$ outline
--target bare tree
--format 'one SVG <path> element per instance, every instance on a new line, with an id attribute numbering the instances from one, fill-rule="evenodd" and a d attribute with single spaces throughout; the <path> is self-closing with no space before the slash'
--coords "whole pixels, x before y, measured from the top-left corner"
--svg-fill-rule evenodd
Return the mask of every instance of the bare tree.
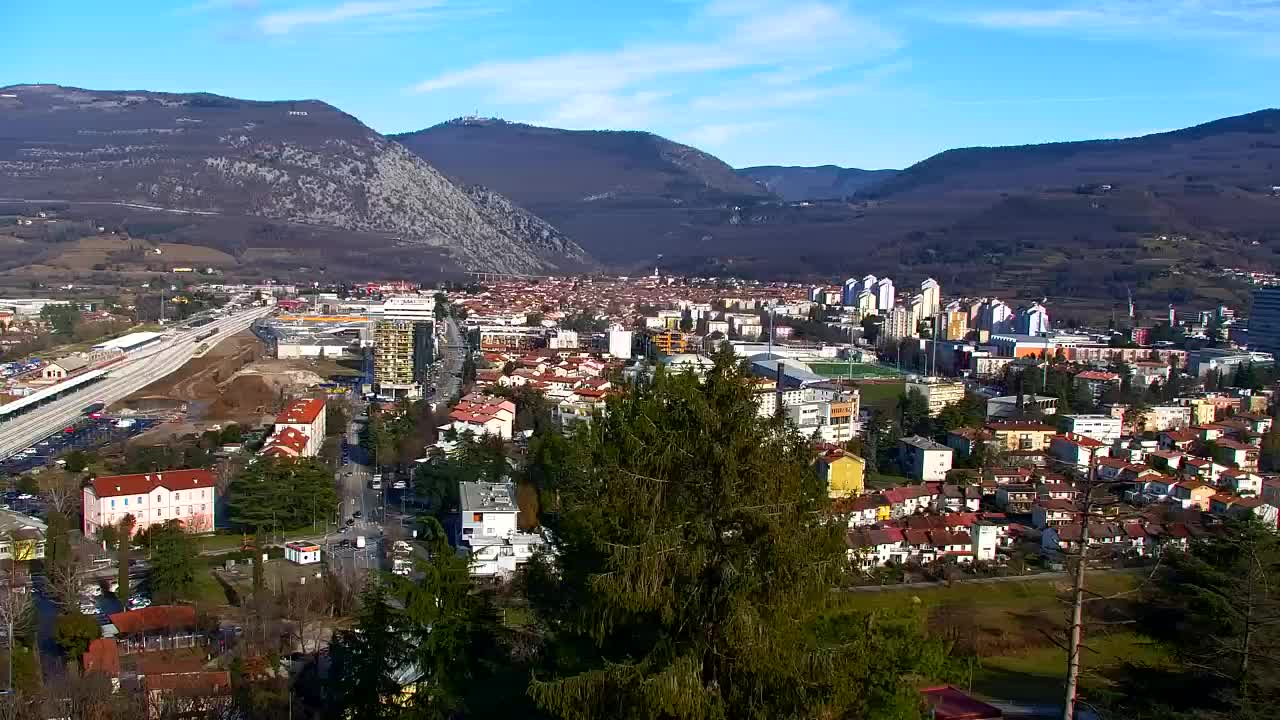
<path id="1" fill-rule="evenodd" d="M 16 646 L 16 631 L 30 620 L 30 613 L 32 606 L 30 585 L 26 570 L 26 563 L 34 558 L 34 542 L 22 540 L 11 533 L 7 539 L 11 549 L 11 558 L 3 566 L 3 577 L 0 581 L 0 625 L 4 628 L 7 653 L 6 687 L 11 693 L 14 689 L 13 670 L 13 657 Z"/>
<path id="2" fill-rule="evenodd" d="M 77 475 L 61 470 L 47 470 L 39 474 L 37 481 L 40 494 L 51 509 L 68 517 L 75 515 L 80 508 L 82 499 L 81 480 Z"/>
<path id="3" fill-rule="evenodd" d="M 288 621 L 292 639 L 296 643 L 299 650 L 304 653 L 308 652 L 307 640 L 309 636 L 314 636 L 323 613 L 325 603 L 322 592 L 314 585 L 297 584 L 285 587 L 283 582 L 277 593 L 283 618 Z M 320 644 L 318 639 L 313 642 L 310 652 L 318 651 Z"/>

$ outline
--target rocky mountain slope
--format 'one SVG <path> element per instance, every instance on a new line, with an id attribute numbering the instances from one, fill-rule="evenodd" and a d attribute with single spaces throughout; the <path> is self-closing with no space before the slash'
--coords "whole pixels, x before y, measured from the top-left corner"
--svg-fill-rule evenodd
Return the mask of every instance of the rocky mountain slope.
<path id="1" fill-rule="evenodd" d="M 868 189 L 896 174 L 897 170 L 866 170 L 855 168 L 845 168 L 833 165 L 809 166 L 757 166 L 738 169 L 738 174 L 761 184 L 770 192 L 788 201 L 843 198 Z"/>
<path id="2" fill-rule="evenodd" d="M 587 259 L 582 249 L 562 234 L 490 192 L 477 196 L 457 187 L 420 158 L 332 106 L 316 101 L 280 102 L 247 101 L 213 95 L 91 91 L 50 85 L 23 85 L 0 88 L 0 198 L 117 203 L 182 212 L 188 224 L 202 218 L 212 223 L 251 218 L 351 232 L 344 242 L 369 244 L 376 250 L 403 246 L 421 248 L 455 267 L 515 272 L 534 272 L 578 267 Z M 224 239 L 196 237 L 196 241 L 216 244 Z"/>

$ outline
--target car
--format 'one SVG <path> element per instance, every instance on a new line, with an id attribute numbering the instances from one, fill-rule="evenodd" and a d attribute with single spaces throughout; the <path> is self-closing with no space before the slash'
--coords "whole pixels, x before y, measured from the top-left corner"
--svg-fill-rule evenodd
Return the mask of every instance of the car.
<path id="1" fill-rule="evenodd" d="M 341 548 L 349 548 L 352 544 L 350 540 L 344 538 L 339 542 L 338 546 Z"/>
<path id="2" fill-rule="evenodd" d="M 356 520 L 348 518 L 345 525 L 349 527 L 354 525 Z"/>
<path id="3" fill-rule="evenodd" d="M 353 528 L 344 526 L 338 529 L 338 533 L 340 534 L 344 534 L 350 531 Z"/>
<path id="4" fill-rule="evenodd" d="M 75 428 L 72 426 L 66 426 L 68 427 L 64 428 L 63 432 L 67 434 L 70 434 L 75 432 Z"/>
<path id="5" fill-rule="evenodd" d="M 145 597 L 140 597 L 136 596 L 130 598 L 127 604 L 129 610 L 139 610 L 148 607 L 152 604 L 151 600 Z"/>
<path id="6" fill-rule="evenodd" d="M 357 519 L 362 518 L 363 514 L 362 511 L 357 510 L 352 513 L 352 518 L 353 518 Z"/>

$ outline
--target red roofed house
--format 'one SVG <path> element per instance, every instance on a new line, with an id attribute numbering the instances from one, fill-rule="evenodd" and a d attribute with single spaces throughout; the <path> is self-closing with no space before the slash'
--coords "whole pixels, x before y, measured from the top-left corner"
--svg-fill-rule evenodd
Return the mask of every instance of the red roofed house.
<path id="1" fill-rule="evenodd" d="M 267 448 L 271 446 L 276 437 L 292 429 L 295 433 L 290 433 L 290 440 L 285 445 L 291 448 L 297 445 L 297 436 L 301 436 L 304 440 L 300 455 L 307 457 L 317 456 L 324 442 L 326 431 L 326 401 L 322 398 L 303 398 L 290 402 L 277 416 L 272 437 L 268 439 Z"/>
<path id="2" fill-rule="evenodd" d="M 153 473 L 97 477 L 83 489 L 83 531 L 86 537 L 93 537 L 103 525 L 117 525 L 127 515 L 134 517 L 134 531 L 176 520 L 193 533 L 213 530 L 215 523 L 215 508 L 217 500 L 216 477 L 211 470 L 173 470 Z"/>
<path id="3" fill-rule="evenodd" d="M 140 652 L 190 647 L 202 644 L 205 639 L 198 629 L 196 611 L 193 606 L 179 605 L 154 605 L 141 609 L 111 614 L 109 618 L 118 631 L 117 642 L 121 653 Z"/>
<path id="4" fill-rule="evenodd" d="M 1085 386 L 1096 402 L 1110 388 L 1119 386 L 1121 378 L 1118 374 L 1110 372 L 1094 370 L 1089 370 L 1076 374 L 1075 379 L 1076 384 Z"/>
<path id="5" fill-rule="evenodd" d="M 186 717 L 218 717 L 220 710 L 229 708 L 232 700 L 230 675 L 228 671 L 206 671 L 194 673 L 147 675 L 142 679 L 142 688 L 147 698 L 148 718 Z"/>
<path id="6" fill-rule="evenodd" d="M 288 427 L 281 431 L 278 431 L 271 435 L 261 452 L 262 455 L 277 458 L 296 458 L 306 456 L 306 451 L 309 444 L 309 438 L 305 434 L 293 427 Z"/>
<path id="7" fill-rule="evenodd" d="M 1084 467 L 1089 465 L 1091 456 L 1096 456 L 1100 458 L 1106 453 L 1107 448 L 1101 441 L 1071 432 L 1053 436 L 1050 446 L 1050 454 L 1061 461 Z"/>
<path id="8" fill-rule="evenodd" d="M 110 677 L 114 689 L 119 689 L 119 680 L 121 669 L 119 650 L 115 639 L 99 638 L 91 641 L 85 653 L 81 658 L 84 674 L 99 673 Z"/>
<path id="9" fill-rule="evenodd" d="M 935 720 L 1000 720 L 1003 716 L 1002 711 L 995 707 L 971 697 L 960 690 L 948 685 L 921 689 L 920 693 L 932 712 L 931 717 Z"/>
<path id="10" fill-rule="evenodd" d="M 479 435 L 494 435 L 503 439 L 511 439 L 516 408 L 514 402 L 503 398 L 475 393 L 471 393 L 460 400 L 451 411 L 449 417 L 450 423 L 440 429 L 452 429 L 458 432 L 469 432 Z"/>

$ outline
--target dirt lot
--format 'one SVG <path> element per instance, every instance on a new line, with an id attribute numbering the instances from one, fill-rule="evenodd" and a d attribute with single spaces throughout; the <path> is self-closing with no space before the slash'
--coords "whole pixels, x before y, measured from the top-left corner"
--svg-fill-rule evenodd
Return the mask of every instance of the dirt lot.
<path id="1" fill-rule="evenodd" d="M 192 360 L 177 372 L 125 399 L 120 405 L 143 412 L 185 409 L 185 418 L 179 422 L 167 423 L 140 437 L 153 442 L 175 434 L 199 433 L 210 425 L 234 422 L 250 427 L 269 422 L 285 400 L 306 392 L 308 388 L 324 381 L 330 368 L 312 361 L 261 358 L 265 348 L 255 336 L 246 331 L 218 344 L 203 357 Z"/>

